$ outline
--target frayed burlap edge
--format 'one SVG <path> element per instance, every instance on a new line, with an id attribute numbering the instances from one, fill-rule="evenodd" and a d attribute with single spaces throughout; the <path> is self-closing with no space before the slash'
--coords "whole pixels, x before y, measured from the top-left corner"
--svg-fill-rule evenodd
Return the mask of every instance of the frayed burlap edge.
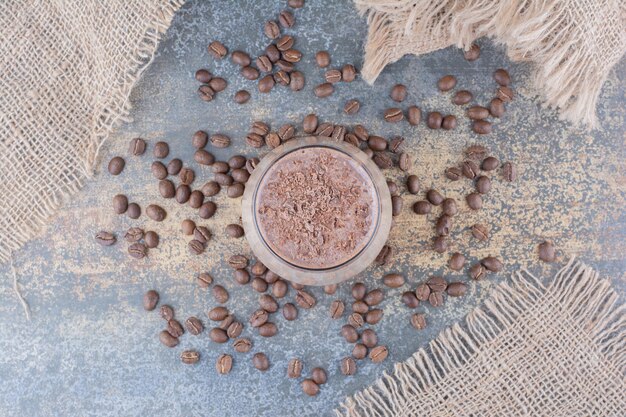
<path id="1" fill-rule="evenodd" d="M 85 138 L 84 149 L 84 155 L 81 166 L 72 172 L 67 172 L 64 183 L 57 184 L 58 189 L 52 194 L 42 193 L 39 203 L 29 215 L 28 223 L 24 223 L 19 233 L 12 234 L 11 239 L 0 244 L 0 264 L 4 264 L 13 258 L 13 253 L 42 231 L 56 211 L 61 208 L 70 197 L 78 192 L 84 185 L 85 180 L 93 177 L 100 149 L 113 130 L 128 119 L 131 108 L 129 99 L 132 89 L 143 73 L 152 62 L 160 40 L 162 36 L 168 29 L 175 14 L 184 4 L 186 0 L 169 0 L 166 4 L 156 11 L 139 45 L 135 59 L 135 65 L 120 76 L 120 83 L 112 88 L 110 102 L 103 107 L 100 114 L 94 115 L 96 126 L 91 137 Z M 14 280 L 14 288 L 21 300 L 21 295 L 17 288 L 16 278 Z"/>
<path id="2" fill-rule="evenodd" d="M 443 331 L 425 348 L 420 349 L 405 362 L 396 364 L 391 374 L 386 372 L 374 384 L 344 401 L 335 411 L 336 417 L 383 416 L 407 415 L 407 410 L 412 410 L 409 415 L 417 412 L 409 399 L 429 396 L 429 388 L 453 372 L 462 373 L 475 354 L 488 345 L 499 335 L 514 326 L 518 317 L 527 311 L 542 297 L 551 292 L 559 294 L 555 301 L 568 312 L 572 320 L 598 347 L 599 352 L 623 374 L 626 370 L 625 342 L 626 338 L 626 305 L 619 305 L 617 293 L 612 289 L 608 280 L 603 279 L 590 267 L 572 259 L 559 271 L 547 288 L 537 277 L 524 270 L 515 274 L 512 282 L 499 284 L 483 307 L 477 308 L 467 316 L 464 328 L 458 323 Z"/>

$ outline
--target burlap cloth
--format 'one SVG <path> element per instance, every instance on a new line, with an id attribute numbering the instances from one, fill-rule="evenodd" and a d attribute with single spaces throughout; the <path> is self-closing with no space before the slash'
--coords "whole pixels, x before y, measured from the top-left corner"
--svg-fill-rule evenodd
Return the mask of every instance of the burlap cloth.
<path id="1" fill-rule="evenodd" d="M 510 284 L 502 283 L 493 292 L 484 306 L 471 312 L 463 325 L 457 324 L 444 331 L 424 349 L 420 350 L 404 363 L 397 364 L 391 374 L 386 374 L 370 387 L 348 399 L 335 412 L 337 416 L 450 416 L 501 416 L 505 417 L 528 416 L 626 416 L 626 305 L 618 305 L 618 297 L 607 280 L 603 280 L 590 268 L 572 259 L 546 287 L 543 281 L 526 272 L 517 274 Z"/>
<path id="2" fill-rule="evenodd" d="M 561 117 L 575 123 L 581 123 L 597 127 L 596 105 L 601 89 L 610 71 L 626 51 L 626 1 L 620 0 L 381 0 L 354 0 L 360 12 L 367 15 L 369 27 L 362 77 L 371 84 L 387 64 L 394 62 L 406 54 L 422 54 L 454 45 L 468 50 L 475 39 L 486 36 L 504 45 L 511 60 L 532 62 L 534 71 L 533 84 L 535 91 L 547 105 L 555 107 L 559 110 Z"/>

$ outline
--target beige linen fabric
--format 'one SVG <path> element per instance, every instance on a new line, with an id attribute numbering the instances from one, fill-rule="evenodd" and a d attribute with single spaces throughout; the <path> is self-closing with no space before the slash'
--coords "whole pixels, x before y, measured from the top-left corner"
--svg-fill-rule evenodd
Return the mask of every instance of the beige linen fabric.
<path id="1" fill-rule="evenodd" d="M 452 45 L 468 49 L 476 38 L 487 36 L 506 46 L 509 57 L 514 61 L 531 61 L 534 65 L 533 86 L 546 104 L 559 109 L 561 117 L 575 123 L 584 123 L 592 127 L 597 127 L 596 105 L 602 86 L 612 68 L 626 52 L 626 2 L 621 0 L 387 0 L 354 0 L 360 12 L 367 15 L 369 30 L 362 73 L 364 79 L 372 84 L 386 65 L 396 61 L 406 54 L 423 54 Z"/>
<path id="2" fill-rule="evenodd" d="M 129 110 L 128 97 L 134 84 L 148 64 L 162 35 L 167 29 L 175 12 L 184 0 L 79 0 L 3 0 L 0 4 L 0 262 L 5 263 L 12 253 L 37 233 L 66 197 L 76 192 L 94 170 L 98 151 L 116 123 L 124 118 Z"/>
<path id="3" fill-rule="evenodd" d="M 618 298 L 608 281 L 602 279 L 590 268 L 572 259 L 548 285 L 526 272 L 517 274 L 511 283 L 501 283 L 483 306 L 469 314 L 463 326 L 457 324 L 444 331 L 424 349 L 420 350 L 404 363 L 398 363 L 390 374 L 386 374 L 370 387 L 347 399 L 335 412 L 337 416 L 436 416 L 441 417 L 488 416 L 547 416 L 626 416 L 626 306 L 618 304 Z"/>

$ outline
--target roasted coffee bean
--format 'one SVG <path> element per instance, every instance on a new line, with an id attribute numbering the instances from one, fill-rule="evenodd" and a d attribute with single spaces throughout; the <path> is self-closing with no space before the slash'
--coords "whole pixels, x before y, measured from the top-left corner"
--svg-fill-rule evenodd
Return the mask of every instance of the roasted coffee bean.
<path id="1" fill-rule="evenodd" d="M 364 300 L 367 305 L 372 306 L 380 304 L 383 300 L 384 298 L 384 294 L 382 290 L 380 289 L 374 289 L 366 294 L 363 300 Z"/>
<path id="2" fill-rule="evenodd" d="M 475 144 L 470 146 L 466 148 L 464 152 L 467 157 L 468 158 L 472 160 L 480 160 L 484 158 L 487 154 L 488 153 L 488 149 L 484 146 Z"/>
<path id="3" fill-rule="evenodd" d="M 182 168 L 179 173 L 179 179 L 181 183 L 182 184 L 186 185 L 190 185 L 194 181 L 195 177 L 195 172 L 190 168 Z"/>
<path id="4" fill-rule="evenodd" d="M 220 173 L 216 173 L 214 176 L 214 180 L 221 186 L 229 186 L 233 184 L 234 180 L 232 176 L 227 174 Z"/>
<path id="5" fill-rule="evenodd" d="M 445 170 L 445 175 L 449 180 L 456 181 L 460 179 L 462 175 L 462 171 L 460 168 L 456 167 L 450 167 Z"/>
<path id="6" fill-rule="evenodd" d="M 215 92 L 209 85 L 204 84 L 199 87 L 197 91 L 199 96 L 202 101 L 208 102 L 212 101 L 214 98 L 216 93 Z"/>
<path id="7" fill-rule="evenodd" d="M 467 114 L 468 118 L 472 119 L 473 120 L 482 120 L 487 118 L 490 114 L 489 109 L 486 108 L 482 106 L 478 106 L 476 105 L 469 108 L 468 107 Z"/>
<path id="8" fill-rule="evenodd" d="M 397 288 L 403 285 L 404 285 L 405 279 L 401 274 L 395 273 L 392 273 L 388 274 L 383 277 L 383 284 L 391 288 Z"/>
<path id="9" fill-rule="evenodd" d="M 409 171 L 412 166 L 412 162 L 409 155 L 407 153 L 401 152 L 398 158 L 398 166 L 401 170 L 405 172 Z"/>
<path id="10" fill-rule="evenodd" d="M 340 318 L 343 314 L 345 310 L 345 306 L 342 300 L 335 300 L 331 303 L 330 307 L 330 311 L 329 314 L 332 319 L 336 319 Z"/>
<path id="11" fill-rule="evenodd" d="M 245 167 L 249 174 L 253 174 L 252 173 L 258 164 L 260 162 L 258 158 L 254 157 L 255 158 L 251 158 L 246 161 L 246 167 Z"/>
<path id="12" fill-rule="evenodd" d="M 428 300 L 431 290 L 428 284 L 425 283 L 423 284 L 418 285 L 415 291 L 416 298 L 421 301 L 425 301 Z"/>
<path id="13" fill-rule="evenodd" d="M 451 216 L 455 216 L 458 212 L 458 208 L 455 200 L 451 198 L 446 198 L 442 203 L 442 212 L 444 215 Z"/>
<path id="14" fill-rule="evenodd" d="M 342 68 L 342 80 L 345 82 L 353 82 L 356 77 L 357 72 L 355 67 L 353 65 L 349 64 L 345 64 Z"/>
<path id="15" fill-rule="evenodd" d="M 467 286 L 465 283 L 461 282 L 453 282 L 448 285 L 448 286 L 446 290 L 447 294 L 452 297 L 460 297 L 465 295 L 467 291 Z"/>
<path id="16" fill-rule="evenodd" d="M 200 361 L 200 356 L 199 352 L 192 350 L 186 350 L 181 353 L 181 361 L 186 364 L 194 364 Z"/>
<path id="17" fill-rule="evenodd" d="M 290 76 L 287 72 L 283 70 L 278 70 L 274 75 L 274 79 L 275 83 L 285 86 L 289 85 L 291 81 Z"/>
<path id="18" fill-rule="evenodd" d="M 96 242 L 103 246 L 110 246 L 116 243 L 116 238 L 112 233 L 105 231 L 101 231 L 97 233 L 96 232 L 95 238 Z"/>
<path id="19" fill-rule="evenodd" d="M 271 44 L 266 47 L 265 52 L 265 53 L 272 63 L 273 63 L 277 62 L 280 58 L 280 52 L 276 46 L 275 44 Z"/>
<path id="20" fill-rule="evenodd" d="M 443 121 L 443 117 L 441 113 L 437 112 L 431 112 L 428 114 L 427 121 L 427 126 L 431 129 L 437 129 L 441 128 Z"/>
<path id="21" fill-rule="evenodd" d="M 249 339 L 245 338 L 241 338 L 234 341 L 233 346 L 236 352 L 242 353 L 246 353 L 250 351 L 252 347 L 252 343 Z"/>
<path id="22" fill-rule="evenodd" d="M 412 315 L 410 320 L 411 324 L 414 328 L 418 330 L 422 330 L 426 328 L 427 324 L 426 323 L 426 318 L 425 314 L 424 314 L 417 313 Z"/>
<path id="23" fill-rule="evenodd" d="M 108 165 L 108 170 L 110 174 L 116 176 L 120 174 L 123 170 L 125 166 L 125 162 L 123 158 L 116 156 L 111 159 Z"/>
<path id="24" fill-rule="evenodd" d="M 188 244 L 189 252 L 195 255 L 199 255 L 203 253 L 205 249 L 205 247 L 203 243 L 195 239 L 192 239 Z"/>
<path id="25" fill-rule="evenodd" d="M 486 171 L 490 171 L 494 170 L 499 167 L 499 162 L 497 158 L 490 156 L 483 160 L 481 167 L 482 170 Z"/>
<path id="26" fill-rule="evenodd" d="M 294 304 L 290 303 L 285 303 L 282 309 L 283 317 L 288 321 L 292 321 L 298 318 L 298 311 Z"/>
<path id="27" fill-rule="evenodd" d="M 208 288 L 212 283 L 213 282 L 213 278 L 210 274 L 206 273 L 201 273 L 197 276 L 196 281 L 201 288 Z"/>
<path id="28" fill-rule="evenodd" d="M 192 192 L 189 186 L 184 184 L 182 184 L 177 187 L 175 197 L 176 201 L 180 204 L 183 204 L 189 201 Z"/>
<path id="29" fill-rule="evenodd" d="M 215 181 L 209 181 L 203 185 L 201 189 L 202 194 L 206 197 L 211 197 L 217 195 L 221 189 L 220 185 Z"/>
<path id="30" fill-rule="evenodd" d="M 451 75 L 447 75 L 439 79 L 437 85 L 440 91 L 445 92 L 452 90 L 456 85 L 457 81 L 455 77 Z"/>
<path id="31" fill-rule="evenodd" d="M 264 324 L 268 321 L 269 315 L 269 314 L 265 309 L 260 309 L 253 312 L 249 320 L 249 322 L 252 327 L 257 328 Z"/>
<path id="32" fill-rule="evenodd" d="M 167 330 L 164 330 L 159 333 L 159 339 L 162 344 L 170 348 L 177 346 L 179 342 L 178 338 L 175 337 L 170 334 Z"/>
<path id="33" fill-rule="evenodd" d="M 234 273 L 234 278 L 239 284 L 243 285 L 247 284 L 250 280 L 250 276 L 248 272 L 244 269 L 237 269 Z"/>
<path id="34" fill-rule="evenodd" d="M 554 262 L 556 259 L 556 250 L 554 244 L 550 241 L 545 241 L 538 245 L 538 251 L 539 257 L 542 261 L 547 262 Z"/>
<path id="35" fill-rule="evenodd" d="M 408 307 L 411 308 L 417 308 L 419 305 L 419 301 L 413 292 L 409 291 L 407 291 L 403 293 L 401 298 L 403 303 Z"/>
<path id="36" fill-rule="evenodd" d="M 223 286 L 219 285 L 215 285 L 212 289 L 212 292 L 213 296 L 217 302 L 223 304 L 227 302 L 229 298 L 229 294 L 228 292 Z"/>
<path id="37" fill-rule="evenodd" d="M 475 179 L 479 172 L 479 168 L 478 166 L 475 162 L 470 160 L 465 160 L 467 161 L 464 161 L 461 168 L 462 168 L 462 172 L 465 177 L 471 179 Z"/>
<path id="38" fill-rule="evenodd" d="M 234 63 L 243 67 L 249 66 L 251 62 L 250 56 L 246 53 L 242 51 L 236 50 L 238 51 L 233 51 L 231 55 L 231 61 Z"/>
<path id="39" fill-rule="evenodd" d="M 401 196 L 394 196 L 391 198 L 392 204 L 392 216 L 397 216 L 401 214 L 403 206 L 403 200 Z"/>
<path id="40" fill-rule="evenodd" d="M 215 307 L 208 312 L 208 316 L 210 320 L 215 321 L 221 321 L 225 319 L 229 314 L 227 308 L 226 308 L 222 306 L 217 306 L 219 307 Z"/>
<path id="41" fill-rule="evenodd" d="M 225 230 L 227 235 L 232 238 L 240 238 L 244 236 L 244 230 L 240 225 L 234 224 L 230 224 L 226 226 Z"/>
<path id="42" fill-rule="evenodd" d="M 316 115 L 314 114 L 308 114 L 303 120 L 303 129 L 305 133 L 312 133 L 317 129 L 318 123 L 318 119 Z"/>
<path id="43" fill-rule="evenodd" d="M 154 290 L 148 290 L 144 295 L 143 300 L 143 304 L 144 310 L 149 311 L 151 311 L 155 309 L 159 301 L 159 294 Z"/>
<path id="44" fill-rule="evenodd" d="M 480 48 L 477 44 L 473 43 L 468 51 L 464 51 L 464 58 L 468 61 L 473 61 L 478 59 L 480 55 Z"/>
<path id="45" fill-rule="evenodd" d="M 172 307 L 168 305 L 163 305 L 160 309 L 160 316 L 166 321 L 168 321 L 174 318 L 174 311 Z"/>
<path id="46" fill-rule="evenodd" d="M 376 324 L 382 319 L 383 315 L 383 310 L 381 309 L 374 309 L 367 311 L 365 314 L 365 320 L 367 324 L 374 325 Z"/>
<path id="47" fill-rule="evenodd" d="M 259 353 L 254 354 L 252 360 L 253 366 L 257 369 L 261 371 L 265 371 L 270 368 L 269 367 L 269 359 L 268 359 L 266 354 L 261 352 L 257 352 Z"/>
<path id="48" fill-rule="evenodd" d="M 352 311 L 361 314 L 365 314 L 369 311 L 369 307 L 364 301 L 360 300 L 359 301 L 355 301 L 352 305 Z"/>
<path id="49" fill-rule="evenodd" d="M 234 101 L 238 104 L 243 104 L 247 103 L 250 99 L 250 93 L 246 90 L 240 90 L 235 93 L 234 97 Z"/>
<path id="50" fill-rule="evenodd" d="M 359 101 L 355 99 L 351 99 L 346 102 L 344 106 L 344 112 L 349 115 L 352 115 L 357 114 L 360 108 L 360 103 Z"/>
<path id="51" fill-rule="evenodd" d="M 211 55 L 217 59 L 221 59 L 225 57 L 227 55 L 228 51 L 226 47 L 221 43 L 218 41 L 212 41 L 208 46 L 208 51 Z"/>
<path id="52" fill-rule="evenodd" d="M 489 271 L 494 272 L 501 272 L 503 268 L 503 264 L 502 263 L 498 258 L 491 256 L 490 256 L 481 260 L 481 264 Z"/>
<path id="53" fill-rule="evenodd" d="M 258 82 L 258 89 L 260 93 L 269 93 L 275 85 L 275 81 L 272 75 L 268 74 L 261 78 Z"/>
<path id="54" fill-rule="evenodd" d="M 390 180 L 387 180 L 387 184 L 389 191 L 392 196 L 396 196 L 399 195 L 399 189 L 396 183 Z"/>
<path id="55" fill-rule="evenodd" d="M 492 126 L 490 122 L 483 120 L 477 120 L 473 123 L 472 127 L 473 131 L 478 134 L 487 134 L 491 133 L 492 129 Z"/>
<path id="56" fill-rule="evenodd" d="M 205 131 L 198 130 L 193 134 L 192 139 L 192 144 L 195 148 L 200 149 L 205 147 L 208 142 L 208 135 Z M 179 172 L 176 172 L 176 173 L 172 175 L 175 175 Z M 182 163 L 181 166 L 182 168 Z"/>
<path id="57" fill-rule="evenodd" d="M 204 195 L 201 191 L 197 190 L 196 190 L 192 192 L 191 192 L 188 203 L 190 207 L 197 209 L 198 208 L 203 204 L 204 200 Z"/>
<path id="58" fill-rule="evenodd" d="M 342 373 L 343 374 L 347 376 L 354 375 L 356 372 L 356 362 L 350 357 L 346 357 L 344 358 L 343 358 L 340 365 L 340 369 Z"/>
<path id="59" fill-rule="evenodd" d="M 457 126 L 457 121 L 456 116 L 452 115 L 448 115 L 443 118 L 443 119 L 441 127 L 445 130 L 454 130 Z"/>
<path id="60" fill-rule="evenodd" d="M 174 198 L 176 192 L 174 183 L 171 181 L 166 179 L 160 181 L 158 186 L 160 195 L 164 198 L 170 199 L 169 198 Z"/>
<path id="61" fill-rule="evenodd" d="M 450 229 L 452 225 L 451 217 L 445 214 L 442 214 L 437 221 L 435 229 L 438 236 L 448 236 L 450 232 Z"/>
<path id="62" fill-rule="evenodd" d="M 295 68 L 294 64 L 283 59 L 279 59 L 276 63 L 277 67 L 284 72 L 289 73 L 293 72 Z"/>
<path id="63" fill-rule="evenodd" d="M 391 90 L 390 94 L 390 98 L 395 101 L 397 102 L 401 102 L 405 100 L 407 93 L 407 87 L 401 84 L 396 84 Z"/>
<path id="64" fill-rule="evenodd" d="M 227 334 L 230 339 L 232 339 L 236 338 L 240 336 L 243 330 L 243 325 L 239 322 L 235 321 L 229 325 L 227 329 Z"/>
<path id="65" fill-rule="evenodd" d="M 224 79 L 220 77 L 215 77 L 210 80 L 208 84 L 211 89 L 216 93 L 220 92 L 226 89 L 227 85 L 227 81 Z"/>
<path id="66" fill-rule="evenodd" d="M 488 193 L 490 191 L 491 187 L 491 181 L 488 177 L 484 176 L 479 176 L 476 181 L 476 189 L 479 193 L 484 194 Z"/>
<path id="67" fill-rule="evenodd" d="M 403 111 L 399 108 L 389 108 L 384 111 L 384 117 L 385 121 L 394 123 L 400 121 L 404 119 Z"/>
<path id="68" fill-rule="evenodd" d="M 492 117 L 502 117 L 506 111 L 506 108 L 503 101 L 502 100 L 498 98 L 493 98 L 495 99 L 492 99 L 489 105 L 489 111 Z"/>
<path id="69" fill-rule="evenodd" d="M 458 252 L 455 252 L 451 257 L 448 263 L 450 269 L 457 271 L 461 270 L 464 266 L 466 261 L 466 259 L 464 255 Z"/>
<path id="70" fill-rule="evenodd" d="M 359 300 L 363 300 L 367 292 L 366 286 L 362 283 L 359 282 L 354 284 L 353 285 L 351 289 L 351 293 L 354 299 L 358 301 Z"/>
<path id="71" fill-rule="evenodd" d="M 246 66 L 241 69 L 241 75 L 248 80 L 254 80 L 258 79 L 260 75 L 259 71 L 255 68 L 250 66 Z"/>
<path id="72" fill-rule="evenodd" d="M 304 0 L 288 0 L 288 6 L 295 9 L 302 8 L 304 5 Z"/>
<path id="73" fill-rule="evenodd" d="M 318 127 L 315 132 L 315 135 L 320 136 L 331 137 L 332 133 L 334 129 L 334 125 L 329 123 L 323 123 L 318 126 Z"/>
<path id="74" fill-rule="evenodd" d="M 368 351 L 367 347 L 363 344 L 359 343 L 356 343 L 352 351 L 352 356 L 356 359 L 361 360 L 359 359 L 364 359 L 367 355 Z"/>
<path id="75" fill-rule="evenodd" d="M 210 141 L 212 145 L 213 146 L 217 148 L 225 148 L 229 146 L 231 142 L 230 138 L 228 136 L 221 134 L 215 134 L 211 136 Z"/>
<path id="76" fill-rule="evenodd" d="M 287 374 L 289 378 L 296 378 L 300 377 L 302 372 L 303 366 L 302 361 L 296 358 L 292 358 L 288 363 L 288 365 Z"/>
<path id="77" fill-rule="evenodd" d="M 264 294 L 260 296 L 259 301 L 259 305 L 266 311 L 270 313 L 274 313 L 279 310 L 277 309 L 279 308 L 278 304 L 274 298 L 270 295 L 266 294 Z"/>
<path id="78" fill-rule="evenodd" d="M 249 133 L 246 137 L 246 141 L 249 146 L 256 148 L 261 148 L 265 143 L 265 141 L 263 137 L 257 134 L 253 133 Z"/>
<path id="79" fill-rule="evenodd" d="M 166 142 L 160 141 L 154 145 L 153 152 L 154 157 L 159 158 L 159 159 L 166 158 L 169 154 L 169 146 Z"/>
<path id="80" fill-rule="evenodd" d="M 414 126 L 418 125 L 421 120 L 421 111 L 418 107 L 414 106 L 410 106 L 407 110 L 407 119 L 410 125 Z"/>
<path id="81" fill-rule="evenodd" d="M 511 79 L 509 74 L 506 70 L 502 69 L 498 69 L 494 72 L 493 76 L 494 80 L 501 86 L 507 86 L 511 83 Z"/>
<path id="82" fill-rule="evenodd" d="M 393 162 L 390 156 L 383 152 L 376 152 L 372 158 L 375 164 L 381 169 L 388 169 L 393 167 Z"/>
<path id="83" fill-rule="evenodd" d="M 299 91 L 303 89 L 305 85 L 305 78 L 303 73 L 299 71 L 294 71 L 291 73 L 289 85 L 291 90 L 294 91 Z"/>
<path id="84" fill-rule="evenodd" d="M 157 179 L 161 180 L 166 178 L 168 174 L 165 165 L 163 164 L 159 161 L 154 161 L 151 166 L 151 171 L 153 176 Z"/>
<path id="85" fill-rule="evenodd" d="M 114 211 L 117 214 L 122 214 L 126 212 L 128 208 L 128 199 L 125 195 L 121 194 L 118 194 L 113 197 L 112 203 Z"/>
<path id="86" fill-rule="evenodd" d="M 170 175 L 178 175 L 180 172 L 182 168 L 183 164 L 181 160 L 177 158 L 171 159 L 167 166 L 167 173 Z M 209 154 L 205 157 L 207 158 L 207 162 L 211 162 L 208 165 L 212 164 L 211 157 L 214 161 L 213 155 Z M 207 151 L 201 150 L 196 151 L 199 152 L 205 152 Z M 196 162 L 198 162 L 197 159 Z"/>
<path id="87" fill-rule="evenodd" d="M 440 292 L 444 291 L 447 287 L 447 283 L 443 277 L 439 276 L 431 276 L 426 282 L 431 291 Z"/>
<path id="88" fill-rule="evenodd" d="M 139 218 L 141 214 L 141 210 L 140 206 L 136 203 L 129 203 L 127 211 L 126 213 L 130 219 L 135 219 Z"/>
<path id="89" fill-rule="evenodd" d="M 512 89 L 508 87 L 504 86 L 501 86 L 497 88 L 496 93 L 496 97 L 502 101 L 506 103 L 512 101 L 514 97 L 514 93 Z"/>
<path id="90" fill-rule="evenodd" d="M 267 37 L 272 40 L 278 38 L 280 35 L 280 28 L 277 22 L 273 21 L 267 21 L 264 26 L 264 32 Z"/>
<path id="91" fill-rule="evenodd" d="M 386 140 L 382 137 L 374 135 L 370 135 L 368 139 L 368 145 L 372 150 L 377 151 L 383 151 L 387 148 L 388 144 Z"/>
<path id="92" fill-rule="evenodd" d="M 230 198 L 237 198 L 242 196 L 244 192 L 245 188 L 243 184 L 239 183 L 235 183 L 227 188 L 227 196 Z"/>
<path id="93" fill-rule="evenodd" d="M 129 242 L 136 242 L 144 238 L 144 230 L 140 228 L 136 227 L 131 227 L 133 228 L 129 228 L 125 235 L 125 240 Z"/>
<path id="94" fill-rule="evenodd" d="M 353 131 L 355 135 L 359 140 L 360 141 L 367 141 L 369 137 L 369 133 L 365 127 L 359 124 L 359 125 L 354 126 Z"/>
<path id="95" fill-rule="evenodd" d="M 306 379 L 304 380 L 303 380 L 301 385 L 304 393 L 310 396 L 316 396 L 319 392 L 319 386 L 311 379 Z"/>
<path id="96" fill-rule="evenodd" d="M 511 182 L 515 181 L 517 177 L 517 170 L 514 164 L 510 162 L 505 162 L 502 166 L 502 175 L 503 177 L 506 181 Z"/>
<path id="97" fill-rule="evenodd" d="M 461 90 L 456 92 L 452 99 L 452 103 L 456 105 L 464 105 L 469 103 L 473 98 L 473 97 L 472 93 L 466 90 Z"/>
<path id="98" fill-rule="evenodd" d="M 357 331 L 352 325 L 348 324 L 344 325 L 343 325 L 341 329 L 341 333 L 345 340 L 349 343 L 354 343 L 359 339 L 359 335 Z"/>
<path id="99" fill-rule="evenodd" d="M 428 299 L 430 304 L 434 307 L 438 307 L 442 306 L 444 302 L 443 293 L 441 292 L 431 292 Z"/>
<path id="100" fill-rule="evenodd" d="M 130 154 L 135 156 L 139 156 L 143 155 L 146 149 L 146 141 L 141 138 L 135 138 L 131 140 L 129 148 L 129 152 Z"/>
<path id="101" fill-rule="evenodd" d="M 330 284 L 325 286 L 324 287 L 324 293 L 327 294 L 331 295 L 335 294 L 336 291 L 338 287 L 338 284 Z"/>
<path id="102" fill-rule="evenodd" d="M 285 124 L 279 128 L 278 133 L 280 137 L 283 141 L 288 141 L 288 140 L 293 138 L 295 133 L 295 129 L 293 125 L 287 124 Z"/>
<path id="103" fill-rule="evenodd" d="M 172 318 L 172 319 L 168 320 L 167 325 L 167 330 L 172 336 L 176 337 L 180 337 L 184 334 L 184 330 L 181 324 L 176 320 Z"/>
<path id="104" fill-rule="evenodd" d="M 257 276 L 252 280 L 252 284 L 251 285 L 254 290 L 261 293 L 267 291 L 268 285 L 266 281 L 262 278 Z"/>
<path id="105" fill-rule="evenodd" d="M 273 63 L 267 55 L 262 55 L 256 59 L 256 64 L 260 71 L 265 72 L 271 72 L 273 68 Z"/>
<path id="106" fill-rule="evenodd" d="M 372 362 L 377 363 L 383 362 L 387 357 L 388 355 L 388 348 L 385 346 L 377 346 L 372 349 L 369 354 L 369 358 L 370 358 Z"/>
<path id="107" fill-rule="evenodd" d="M 390 264 L 393 257 L 393 250 L 391 246 L 385 244 L 377 256 L 375 260 L 375 263 L 379 265 L 385 265 Z"/>
<path id="108" fill-rule="evenodd" d="M 480 194 L 478 193 L 470 193 L 470 194 L 466 196 L 466 201 L 469 207 L 473 210 L 479 210 L 482 206 L 482 198 Z"/>
<path id="109" fill-rule="evenodd" d="M 314 307 L 316 303 L 316 299 L 310 294 L 307 292 L 303 290 L 298 290 L 296 294 L 295 299 L 296 303 L 302 308 L 307 309 Z"/>
<path id="110" fill-rule="evenodd" d="M 390 142 L 388 147 L 391 152 L 398 153 L 402 149 L 402 145 L 404 142 L 404 138 L 403 138 L 399 136 L 395 136 Z"/>
<path id="111" fill-rule="evenodd" d="M 329 66 L 330 62 L 330 56 L 328 52 L 326 51 L 318 51 L 315 56 L 315 58 L 317 65 L 321 68 L 325 68 Z"/>
<path id="112" fill-rule="evenodd" d="M 280 12 L 279 17 L 279 21 L 281 25 L 285 28 L 289 28 L 293 27 L 295 23 L 295 19 L 292 13 L 286 10 L 284 10 Z"/>
<path id="113" fill-rule="evenodd" d="M 432 206 L 428 201 L 416 201 L 413 206 L 413 210 L 416 214 L 423 215 L 429 214 L 431 212 Z"/>
<path id="114" fill-rule="evenodd" d="M 294 40 L 292 36 L 287 35 L 283 35 L 276 43 L 277 49 L 282 52 L 283 52 L 293 47 L 294 43 Z"/>
<path id="115" fill-rule="evenodd" d="M 272 294 L 277 298 L 281 298 L 285 297 L 288 291 L 288 286 L 286 282 L 282 280 L 278 280 L 273 283 L 272 288 Z M 267 283 L 267 278 L 266 281 Z"/>
<path id="116" fill-rule="evenodd" d="M 147 256 L 147 248 L 144 244 L 140 243 L 132 243 L 128 248 L 128 252 L 130 256 L 137 259 L 141 259 Z"/>
<path id="117" fill-rule="evenodd" d="M 219 328 L 223 330 L 227 330 L 230 325 L 235 321 L 235 317 L 231 314 L 227 314 L 225 318 L 222 320 L 220 322 L 218 326 Z"/>
<path id="118" fill-rule="evenodd" d="M 344 138 L 345 141 L 356 147 L 360 147 L 360 142 L 356 136 L 352 133 L 346 133 L 346 134 Z"/>
<path id="119" fill-rule="evenodd" d="M 315 87 L 314 92 L 315 96 L 319 98 L 324 98 L 329 96 L 334 92 L 334 88 L 332 84 L 328 82 L 325 82 Z"/>
<path id="120" fill-rule="evenodd" d="M 377 336 L 374 330 L 372 329 L 365 329 L 362 334 L 361 337 L 362 342 L 366 347 L 371 348 L 375 347 L 376 346 L 378 341 Z"/>
<path id="121" fill-rule="evenodd" d="M 194 233 L 194 238 L 202 243 L 206 243 L 210 240 L 212 235 L 208 228 L 204 226 L 197 226 L 194 230 L 193 235 Z"/>
<path id="122" fill-rule="evenodd" d="M 362 327 L 365 323 L 364 317 L 359 313 L 352 313 L 348 318 L 348 324 L 349 324 L 355 328 L 359 328 Z"/>
<path id="123" fill-rule="evenodd" d="M 444 200 L 444 198 L 437 190 L 431 189 L 429 191 L 428 189 L 426 196 L 428 201 L 432 204 L 436 206 L 438 206 L 442 204 Z"/>
<path id="124" fill-rule="evenodd" d="M 216 368 L 218 372 L 218 373 L 222 375 L 227 374 L 231 371 L 233 362 L 232 356 L 231 356 L 227 354 L 223 354 L 218 357 L 216 364 Z"/>
<path id="125" fill-rule="evenodd" d="M 199 335 L 204 329 L 202 322 L 197 318 L 192 316 L 188 318 L 185 322 L 185 326 L 188 332 L 193 335 Z"/>
<path id="126" fill-rule="evenodd" d="M 275 324 L 271 322 L 267 322 L 259 327 L 259 334 L 263 337 L 273 337 L 278 331 L 278 330 Z"/>
<path id="127" fill-rule="evenodd" d="M 282 55 L 283 59 L 288 62 L 292 63 L 296 63 L 300 61 L 302 57 L 302 53 L 299 50 L 291 48 L 283 52 Z"/>
<path id="128" fill-rule="evenodd" d="M 323 384 L 327 382 L 327 376 L 326 372 L 323 368 L 317 367 L 312 370 L 312 378 L 315 383 L 319 385 Z"/>
<path id="129" fill-rule="evenodd" d="M 474 264 L 470 269 L 469 274 L 470 272 L 470 277 L 475 280 L 479 280 L 483 279 L 486 274 L 486 269 L 479 262 L 478 264 Z"/>

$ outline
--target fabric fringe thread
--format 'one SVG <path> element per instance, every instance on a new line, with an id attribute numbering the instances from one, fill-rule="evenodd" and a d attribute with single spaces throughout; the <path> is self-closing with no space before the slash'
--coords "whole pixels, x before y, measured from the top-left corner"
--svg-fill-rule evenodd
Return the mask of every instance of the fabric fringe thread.
<path id="1" fill-rule="evenodd" d="M 551 301 L 558 304 L 562 309 L 597 346 L 606 359 L 616 364 L 622 374 L 626 372 L 626 305 L 618 305 L 618 297 L 608 280 L 603 280 L 589 267 L 573 259 L 559 271 L 550 285 L 546 288 L 539 279 L 525 270 L 517 273 L 511 283 L 501 283 L 493 292 L 483 307 L 474 309 L 466 318 L 466 329 L 462 328 L 458 323 L 445 330 L 425 348 L 421 349 L 405 362 L 396 364 L 391 374 L 386 372 L 372 386 L 346 399 L 334 413 L 338 417 L 415 415 L 415 406 L 409 399 L 428 395 L 429 388 L 454 371 L 461 371 L 471 358 L 500 334 L 516 325 L 518 317 L 529 310 L 541 297 L 551 297 Z"/>

